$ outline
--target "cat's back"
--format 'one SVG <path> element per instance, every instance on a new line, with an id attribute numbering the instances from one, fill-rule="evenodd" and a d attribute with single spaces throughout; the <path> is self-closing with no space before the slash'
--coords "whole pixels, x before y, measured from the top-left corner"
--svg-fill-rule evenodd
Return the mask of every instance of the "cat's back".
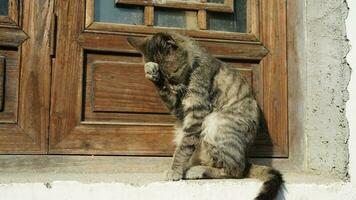
<path id="1" fill-rule="evenodd" d="M 239 72 L 239 71 L 224 63 L 222 63 L 213 81 L 213 85 L 212 89 L 215 94 L 214 104 L 217 108 L 224 109 L 228 109 L 232 106 L 238 104 L 238 102 L 244 100 L 242 99 L 248 98 L 254 101 L 254 96 L 251 87 L 247 81 Z"/>

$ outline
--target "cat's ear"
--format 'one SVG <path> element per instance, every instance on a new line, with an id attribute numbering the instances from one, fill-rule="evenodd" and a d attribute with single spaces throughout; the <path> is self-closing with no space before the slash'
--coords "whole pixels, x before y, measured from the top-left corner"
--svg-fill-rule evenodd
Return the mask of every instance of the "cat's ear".
<path id="1" fill-rule="evenodd" d="M 144 53 L 146 43 L 146 39 L 145 38 L 133 37 L 129 36 L 128 38 L 127 36 L 127 40 L 130 45 L 142 53 Z"/>
<path id="2" fill-rule="evenodd" d="M 175 40 L 171 34 L 169 33 L 163 33 L 161 37 L 162 37 L 162 39 L 168 46 L 174 48 L 175 50 L 178 46 Z"/>

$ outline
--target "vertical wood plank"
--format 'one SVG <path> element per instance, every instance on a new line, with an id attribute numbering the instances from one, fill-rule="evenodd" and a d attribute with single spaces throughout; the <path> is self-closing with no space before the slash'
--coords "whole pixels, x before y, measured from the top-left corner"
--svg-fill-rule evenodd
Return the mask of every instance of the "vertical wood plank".
<path id="1" fill-rule="evenodd" d="M 0 111 L 4 110 L 3 109 L 4 91 L 4 84 L 5 68 L 5 58 L 6 57 L 0 56 Z"/>
<path id="2" fill-rule="evenodd" d="M 90 26 L 94 21 L 94 0 L 86 0 L 86 5 L 85 10 L 86 8 L 85 15 L 85 26 L 86 28 Z"/>
<path id="3" fill-rule="evenodd" d="M 247 32 L 250 33 L 254 34 L 255 36 L 259 36 L 259 17 L 260 19 L 259 12 L 260 14 L 259 7 L 259 0 L 248 0 L 247 3 L 247 18 Z"/>
<path id="4" fill-rule="evenodd" d="M 84 22 L 84 0 L 78 0 L 74 1 L 68 0 L 57 1 L 58 28 L 57 38 L 58 42 L 56 51 L 62 53 L 57 53 L 52 72 L 52 85 L 50 121 L 50 148 L 54 146 L 70 133 L 73 128 L 79 123 L 81 118 L 82 88 L 82 76 L 83 72 L 82 59 L 82 50 L 79 44 L 76 42 L 85 25 Z"/>
<path id="5" fill-rule="evenodd" d="M 206 30 L 207 28 L 207 11 L 205 10 L 199 10 L 198 13 L 198 25 L 200 30 Z"/>
<path id="6" fill-rule="evenodd" d="M 285 155 L 288 155 L 288 114 L 287 83 L 287 65 L 286 60 L 287 56 L 286 54 L 287 50 L 286 37 L 286 0 L 272 0 L 270 1 L 260 1 L 261 9 L 261 22 L 260 39 L 270 52 L 261 62 L 263 71 L 264 84 L 264 105 L 263 109 L 268 129 L 273 145 L 281 150 Z"/>
<path id="7" fill-rule="evenodd" d="M 19 113 L 18 122 L 19 126 L 26 130 L 26 133 L 36 140 L 42 152 L 47 152 L 47 144 L 49 117 L 49 109 L 51 62 L 50 53 L 51 53 L 50 44 L 50 34 L 54 0 L 39 0 L 37 1 L 24 1 L 24 8 L 23 29 L 29 35 L 29 39 L 24 42 L 21 48 L 21 69 L 19 93 Z"/>
<path id="8" fill-rule="evenodd" d="M 9 15 L 10 19 L 14 21 L 18 26 L 19 24 L 19 8 L 18 1 L 16 0 L 9 0 Z"/>
<path id="9" fill-rule="evenodd" d="M 153 26 L 154 24 L 154 7 L 152 6 L 145 6 L 144 11 L 144 24 L 147 26 Z"/>

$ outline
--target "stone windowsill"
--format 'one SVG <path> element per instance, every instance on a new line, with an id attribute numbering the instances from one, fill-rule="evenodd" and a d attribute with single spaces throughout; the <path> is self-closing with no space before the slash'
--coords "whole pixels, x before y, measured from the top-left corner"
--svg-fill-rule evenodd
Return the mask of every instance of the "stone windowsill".
<path id="1" fill-rule="evenodd" d="M 171 161 L 171 157 L 143 157 L 121 156 L 65 156 L 55 155 L 51 156 L 43 155 L 0 155 L 0 184 L 13 183 L 22 183 L 37 182 L 48 183 L 56 181 L 78 181 L 84 183 L 110 183 L 114 182 L 121 183 L 126 183 L 132 185 L 145 185 L 156 182 L 164 182 L 163 172 L 169 167 Z M 273 166 L 281 170 L 287 183 L 303 183 L 324 184 L 342 182 L 341 180 L 303 173 L 283 161 L 273 160 Z M 249 180 L 244 179 L 240 180 L 209 180 L 187 181 L 188 182 L 202 183 L 207 182 L 219 182 L 230 181 L 235 182 L 258 181 L 251 179 Z M 253 162 L 259 162 L 266 163 L 268 160 L 259 159 Z"/>

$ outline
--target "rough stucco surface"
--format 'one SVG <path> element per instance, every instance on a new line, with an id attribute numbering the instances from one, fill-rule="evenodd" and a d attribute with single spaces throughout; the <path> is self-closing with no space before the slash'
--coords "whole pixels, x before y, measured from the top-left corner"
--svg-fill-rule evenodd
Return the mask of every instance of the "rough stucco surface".
<path id="1" fill-rule="evenodd" d="M 104 183 L 86 184 L 75 182 L 57 182 L 44 184 L 42 183 L 6 185 L 0 185 L 1 200 L 75 200 L 79 199 L 94 200 L 100 199 L 101 200 L 155 200 L 159 199 L 166 200 L 217 200 L 221 199 L 228 200 L 234 200 L 238 199 L 245 200 L 253 199 L 258 191 L 261 184 L 251 180 L 245 181 L 227 181 L 199 183 L 193 182 L 188 183 L 183 181 L 167 183 L 154 183 L 138 187 L 136 186 L 119 183 Z M 335 183 L 327 185 L 305 184 L 288 184 L 284 192 L 279 194 L 277 200 L 312 200 L 316 199 L 329 200 L 341 199 L 344 200 L 352 200 L 356 199 L 356 194 L 351 186 L 340 183 Z"/>
<path id="2" fill-rule="evenodd" d="M 344 0 L 322 0 L 324 1 L 306 0 L 306 57 L 307 72 L 306 116 L 307 152 L 306 159 L 307 169 L 325 175 L 330 175 L 344 179 L 347 178 L 348 152 L 347 144 L 348 140 L 348 126 L 345 114 L 345 104 L 348 98 L 347 86 L 349 82 L 350 73 L 350 69 L 346 62 L 345 58 L 349 50 L 346 34 L 345 20 L 347 17 L 348 8 Z"/>

